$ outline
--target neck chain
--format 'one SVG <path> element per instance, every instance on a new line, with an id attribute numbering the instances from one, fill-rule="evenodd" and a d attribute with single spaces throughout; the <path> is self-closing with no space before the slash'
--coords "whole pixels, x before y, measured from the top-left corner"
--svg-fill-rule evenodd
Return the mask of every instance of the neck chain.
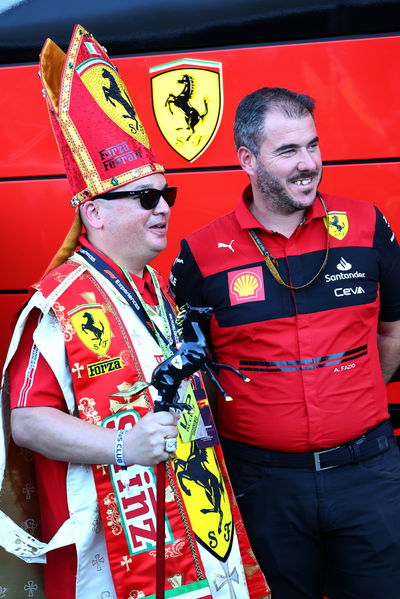
<path id="1" fill-rule="evenodd" d="M 322 263 L 317 273 L 307 282 L 302 285 L 297 286 L 286 283 L 282 278 L 277 268 L 279 264 L 277 259 L 273 257 L 271 253 L 267 249 L 262 241 L 254 229 L 248 229 L 248 233 L 258 249 L 263 256 L 267 267 L 274 278 L 279 284 L 290 290 L 299 290 L 309 286 L 317 279 L 326 265 L 328 259 L 329 249 L 329 220 L 326 206 L 321 196 L 317 194 L 323 206 L 325 213 L 327 234 L 325 255 Z"/>

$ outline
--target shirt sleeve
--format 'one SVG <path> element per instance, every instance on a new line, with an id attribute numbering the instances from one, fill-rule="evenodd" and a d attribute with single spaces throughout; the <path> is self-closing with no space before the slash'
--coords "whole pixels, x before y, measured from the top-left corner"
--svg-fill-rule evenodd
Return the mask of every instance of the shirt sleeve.
<path id="1" fill-rule="evenodd" d="M 8 368 L 10 389 L 10 403 L 11 409 L 19 407 L 54 407 L 63 411 L 67 411 L 61 388 L 53 372 L 33 341 L 33 334 L 41 317 L 40 310 L 32 310 L 28 317 L 19 345 Z"/>
<path id="2" fill-rule="evenodd" d="M 376 207 L 376 223 L 374 241 L 374 248 L 377 252 L 380 271 L 380 312 L 379 319 L 385 321 L 393 321 L 400 320 L 400 248 L 394 233 L 391 228 L 389 223 L 383 214 Z"/>
<path id="3" fill-rule="evenodd" d="M 178 306 L 188 303 L 196 307 L 200 307 L 205 305 L 202 292 L 203 282 L 203 277 L 196 261 L 186 240 L 181 240 L 181 250 L 172 267 L 169 282 L 169 289 L 171 294 L 174 298 Z"/>

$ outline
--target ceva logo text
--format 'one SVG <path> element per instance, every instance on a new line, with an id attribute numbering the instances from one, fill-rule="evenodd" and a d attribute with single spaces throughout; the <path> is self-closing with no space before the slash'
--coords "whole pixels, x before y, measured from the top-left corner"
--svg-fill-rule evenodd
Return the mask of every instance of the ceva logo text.
<path id="1" fill-rule="evenodd" d="M 334 291 L 336 297 L 340 297 L 347 296 L 354 294 L 365 294 L 365 290 L 360 286 L 358 286 L 354 288 L 336 288 Z"/>

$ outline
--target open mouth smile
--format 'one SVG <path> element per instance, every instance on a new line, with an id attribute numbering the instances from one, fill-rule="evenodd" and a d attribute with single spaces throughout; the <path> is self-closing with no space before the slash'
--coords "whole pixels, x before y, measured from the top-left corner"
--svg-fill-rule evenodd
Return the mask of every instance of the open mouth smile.
<path id="1" fill-rule="evenodd" d="M 308 185 L 312 182 L 312 178 L 307 178 L 303 179 L 299 179 L 295 181 L 294 182 L 295 185 L 300 186 L 304 186 Z"/>

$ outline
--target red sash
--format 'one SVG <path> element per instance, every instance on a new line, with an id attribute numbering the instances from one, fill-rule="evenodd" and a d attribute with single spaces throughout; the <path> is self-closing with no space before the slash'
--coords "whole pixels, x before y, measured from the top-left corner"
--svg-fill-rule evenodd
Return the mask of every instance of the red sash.
<path id="1" fill-rule="evenodd" d="M 197 542 L 224 563 L 229 554 L 234 532 L 233 521 L 234 517 L 251 599 L 258 599 L 268 596 L 268 589 L 248 542 L 236 503 L 233 498 L 220 447 L 197 450 L 194 443 L 180 443 L 175 462 L 167 462 L 165 545 L 166 597 L 204 599 L 212 597 L 198 548 Z M 92 275 L 86 271 L 61 293 L 52 307 L 64 333 L 76 401 L 80 417 L 93 424 L 118 429 L 132 426 L 152 408 L 153 402 L 148 389 L 136 400 L 109 397 L 114 393 L 133 384 L 138 380 L 145 380 L 139 358 L 114 303 Z M 128 491 L 121 481 L 121 468 L 115 465 L 92 465 L 110 566 L 118 599 L 132 599 L 136 597 L 155 597 L 156 504 L 154 468 L 133 465 L 128 467 L 130 486 Z M 76 264 L 67 263 L 38 284 L 41 291 L 46 298 L 66 276 L 74 271 Z M 208 482 L 219 494 L 219 504 L 211 509 L 199 509 L 197 503 L 205 502 L 208 507 L 211 500 L 201 479 L 206 473 Z M 162 355 L 154 355 L 153 361 L 162 359 Z M 204 524 L 206 512 L 209 528 Z M 196 466 L 196 477 L 191 471 Z"/>

